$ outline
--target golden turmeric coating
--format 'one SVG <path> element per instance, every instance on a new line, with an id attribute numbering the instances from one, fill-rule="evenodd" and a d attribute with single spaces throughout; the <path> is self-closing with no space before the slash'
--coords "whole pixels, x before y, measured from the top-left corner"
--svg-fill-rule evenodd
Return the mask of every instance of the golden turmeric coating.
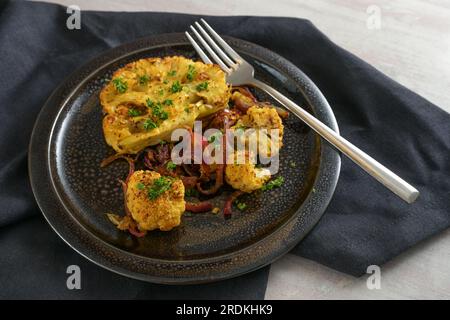
<path id="1" fill-rule="evenodd" d="M 187 206 L 189 211 L 202 212 L 210 211 L 215 214 L 219 211 L 208 200 L 197 203 L 185 203 L 185 182 L 189 191 L 197 191 L 203 194 L 212 195 L 220 189 L 224 180 L 234 189 L 249 193 L 262 188 L 271 179 L 271 172 L 266 168 L 261 168 L 256 165 L 256 160 L 259 156 L 259 163 L 266 163 L 263 158 L 277 156 L 283 143 L 284 128 L 279 112 L 276 108 L 268 103 L 258 102 L 246 88 L 236 88 L 232 95 L 231 88 L 226 82 L 226 74 L 216 65 L 208 65 L 179 56 L 141 59 L 126 65 L 115 72 L 111 80 L 100 92 L 100 102 L 105 116 L 103 120 L 103 130 L 106 142 L 118 153 L 110 159 L 116 159 L 126 154 L 136 154 L 145 149 L 144 156 L 144 165 L 158 171 L 142 170 L 133 172 L 135 163 L 139 157 L 125 157 L 129 161 L 131 174 L 123 185 L 126 215 L 122 217 L 109 213 L 108 218 L 121 230 L 127 230 L 135 236 L 140 237 L 145 235 L 147 231 L 156 230 L 168 231 L 180 225 L 182 216 Z M 195 120 L 203 118 L 207 124 L 206 129 L 219 129 L 223 135 L 230 124 L 235 124 L 230 128 L 235 130 L 244 129 L 239 133 L 235 132 L 239 148 L 231 148 L 232 161 L 227 160 L 224 165 L 204 163 L 198 167 L 186 165 L 178 166 L 170 162 L 168 157 L 174 146 L 171 142 L 165 146 L 150 148 L 164 141 L 170 140 L 173 131 L 178 128 L 192 128 Z M 202 138 L 203 151 L 221 141 L 211 136 L 210 139 Z M 231 213 L 231 205 L 237 192 L 232 194 L 224 208 L 224 215 Z M 211 189 L 203 190 L 202 184 L 207 182 L 212 185 Z M 234 108 L 222 110 L 228 106 L 230 98 Z"/>
<path id="2" fill-rule="evenodd" d="M 133 173 L 129 180 L 125 197 L 127 206 L 133 218 L 137 223 L 140 231 L 159 229 L 163 231 L 168 231 L 180 224 L 182 214 L 185 210 L 184 190 L 184 185 L 180 179 L 169 177 L 162 177 L 159 173 L 152 171 L 144 171 L 140 170 Z"/>
<path id="3" fill-rule="evenodd" d="M 242 151 L 237 151 L 234 155 L 234 163 L 230 163 L 226 165 L 225 172 L 225 178 L 226 182 L 234 188 L 243 191 L 247 193 L 260 189 L 270 178 L 270 171 L 266 169 L 262 168 L 257 168 L 253 162 L 249 160 L 251 157 L 246 153 Z"/>
<path id="4" fill-rule="evenodd" d="M 236 130 L 240 128 L 245 130 L 245 134 L 240 135 L 240 139 L 243 139 L 247 148 L 249 147 L 249 142 L 253 139 L 258 144 L 259 150 L 259 154 L 268 157 L 277 155 L 282 145 L 282 141 L 284 133 L 284 127 L 281 119 L 277 111 L 274 107 L 256 105 L 252 100 L 238 92 L 234 92 L 232 98 L 235 99 L 245 100 L 245 104 L 252 105 L 242 117 L 237 122 L 232 128 Z M 272 136 L 275 129 L 278 130 L 278 135 L 274 137 Z"/>
<path id="5" fill-rule="evenodd" d="M 127 153 L 134 154 L 148 146 L 157 144 L 163 140 L 169 140 L 173 130 L 186 126 L 192 126 L 195 119 L 207 116 L 223 108 L 227 105 L 230 95 L 230 89 L 225 80 L 225 73 L 216 65 L 206 64 L 178 56 L 173 57 L 141 59 L 126 65 L 114 73 L 111 80 L 102 90 L 100 94 L 100 102 L 106 115 L 103 121 L 103 129 L 106 142 L 119 153 Z"/>
<path id="6" fill-rule="evenodd" d="M 279 131 L 280 138 L 282 138 L 284 131 L 284 127 L 282 121 L 275 108 L 266 106 L 262 107 L 257 106 L 253 106 L 248 109 L 246 114 L 241 118 L 242 123 L 244 126 L 251 127 L 257 129 L 262 129 L 260 128 L 269 129 L 278 129 Z"/>

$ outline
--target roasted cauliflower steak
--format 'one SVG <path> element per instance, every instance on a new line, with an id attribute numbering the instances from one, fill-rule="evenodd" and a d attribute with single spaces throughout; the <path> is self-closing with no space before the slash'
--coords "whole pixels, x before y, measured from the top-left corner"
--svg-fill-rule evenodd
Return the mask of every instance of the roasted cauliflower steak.
<path id="1" fill-rule="evenodd" d="M 118 153 L 136 154 L 145 147 L 157 144 L 164 140 L 169 140 L 173 130 L 187 126 L 192 127 L 195 120 L 209 115 L 227 106 L 230 95 L 230 87 L 226 84 L 225 74 L 218 65 L 206 64 L 178 56 L 173 57 L 141 59 L 130 63 L 121 68 L 114 73 L 111 80 L 102 90 L 100 94 L 100 102 L 105 114 L 103 121 L 103 129 L 106 142 Z"/>

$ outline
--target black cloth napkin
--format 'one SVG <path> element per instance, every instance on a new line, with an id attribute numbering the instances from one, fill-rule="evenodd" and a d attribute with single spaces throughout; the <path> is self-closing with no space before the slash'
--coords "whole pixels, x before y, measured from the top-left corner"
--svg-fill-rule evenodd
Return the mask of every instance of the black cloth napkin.
<path id="1" fill-rule="evenodd" d="M 447 228 L 450 223 L 450 115 L 387 77 L 353 55 L 337 46 L 306 20 L 287 18 L 249 17 L 206 17 L 220 33 L 247 40 L 271 49 L 294 63 L 312 79 L 326 96 L 336 115 L 342 134 L 418 188 L 421 194 L 416 203 L 407 205 L 384 188 L 344 157 L 340 179 L 333 199 L 320 222 L 292 253 L 300 255 L 341 271 L 357 276 L 365 272 L 368 265 L 380 265 L 420 241 Z M 267 282 L 268 268 L 237 278 L 213 284 L 192 286 L 161 286 L 128 279 L 100 268 L 81 257 L 60 240 L 44 220 L 34 200 L 28 180 L 27 163 L 27 149 L 33 124 L 40 109 L 54 88 L 70 73 L 83 63 L 109 48 L 148 35 L 183 31 L 199 16 L 164 13 L 135 13 L 81 12 L 81 30 L 69 30 L 65 27 L 68 16 L 64 7 L 49 4 L 12 1 L 3 1 L 0 5 L 0 203 L 0 298 L 257 298 L 263 298 Z M 82 271 L 82 290 L 69 291 L 66 287 L 66 267 L 72 264 L 79 265 Z"/>

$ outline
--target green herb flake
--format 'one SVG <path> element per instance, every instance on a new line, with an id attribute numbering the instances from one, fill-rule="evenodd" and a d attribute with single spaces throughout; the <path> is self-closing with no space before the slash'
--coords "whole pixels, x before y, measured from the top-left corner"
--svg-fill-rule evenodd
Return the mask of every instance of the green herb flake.
<path id="1" fill-rule="evenodd" d="M 146 101 L 146 103 L 147 107 L 152 108 L 154 106 L 154 102 L 148 98 Z"/>
<path id="2" fill-rule="evenodd" d="M 163 82 L 164 84 L 168 84 L 170 82 L 168 80 L 164 80 Z"/>
<path id="3" fill-rule="evenodd" d="M 247 204 L 239 202 L 237 203 L 236 204 L 237 208 L 242 211 L 246 209 L 247 208 Z"/>
<path id="4" fill-rule="evenodd" d="M 245 133 L 246 126 L 243 125 L 243 124 L 239 124 L 235 126 L 234 129 L 236 133 L 236 134 L 241 135 Z"/>
<path id="5" fill-rule="evenodd" d="M 164 120 L 168 119 L 169 115 L 168 112 L 164 111 L 161 111 L 160 116 L 159 114 L 159 118 L 162 120 Z"/>
<path id="6" fill-rule="evenodd" d="M 180 92 L 182 90 L 182 86 L 178 80 L 174 82 L 171 87 L 171 92 L 174 93 Z"/>
<path id="7" fill-rule="evenodd" d="M 169 99 L 167 99 L 163 101 L 163 104 L 169 106 L 169 105 L 173 105 L 173 100 Z"/>
<path id="8" fill-rule="evenodd" d="M 268 190 L 272 190 L 273 189 L 281 186 L 284 182 L 284 178 L 281 176 L 278 177 L 268 182 L 267 184 L 263 185 L 261 189 L 264 191 Z"/>
<path id="9" fill-rule="evenodd" d="M 199 84 L 196 87 L 197 91 L 203 91 L 208 89 L 208 82 L 203 82 Z"/>
<path id="10" fill-rule="evenodd" d="M 220 132 L 216 132 L 218 133 L 215 133 L 210 136 L 209 135 L 208 141 L 209 143 L 213 143 L 217 144 L 220 143 L 220 140 L 222 136 L 222 133 Z"/>
<path id="11" fill-rule="evenodd" d="M 127 82 L 124 81 L 123 78 L 119 77 L 112 80 L 112 81 L 114 85 L 116 90 L 120 93 L 125 93 L 128 88 Z"/>
<path id="12" fill-rule="evenodd" d="M 188 80 L 192 81 L 194 79 L 196 71 L 195 72 L 195 67 L 193 65 L 189 65 L 188 67 L 188 71 L 186 76 Z"/>
<path id="13" fill-rule="evenodd" d="M 150 79 L 151 78 L 147 75 L 145 74 L 139 77 L 139 83 L 140 85 L 144 85 L 148 83 Z"/>
<path id="14" fill-rule="evenodd" d="M 146 187 L 145 186 L 142 182 L 138 182 L 136 185 L 136 187 L 138 190 L 142 190 Z"/>
<path id="15" fill-rule="evenodd" d="M 152 110 L 153 115 L 157 117 L 162 120 L 164 120 L 168 119 L 168 112 L 164 111 L 163 108 L 162 104 L 159 102 L 152 107 L 153 112 Z"/>
<path id="16" fill-rule="evenodd" d="M 175 168 L 176 170 L 177 165 L 171 161 L 169 161 L 166 166 L 166 167 L 168 170 L 173 171 Z"/>
<path id="17" fill-rule="evenodd" d="M 185 196 L 190 197 L 195 197 L 199 196 L 199 194 L 198 190 L 191 188 L 190 189 L 186 189 L 185 192 Z"/>
<path id="18" fill-rule="evenodd" d="M 167 75 L 172 77 L 176 75 L 177 72 L 175 71 L 177 70 L 173 70 L 169 72 L 168 71 Z"/>
<path id="19" fill-rule="evenodd" d="M 161 195 L 165 192 L 169 190 L 173 182 L 173 180 L 167 177 L 161 177 L 157 179 L 156 179 L 151 187 L 148 188 L 148 198 L 151 200 L 155 200 Z"/>
<path id="20" fill-rule="evenodd" d="M 158 92 L 158 93 L 160 96 L 164 95 L 164 90 L 162 89 L 161 88 Z"/>
<path id="21" fill-rule="evenodd" d="M 187 107 L 183 110 L 187 113 L 190 113 L 190 111 L 189 107 Z"/>
<path id="22" fill-rule="evenodd" d="M 158 125 L 150 119 L 149 119 L 145 120 L 145 121 L 143 125 L 143 128 L 148 131 L 154 129 L 158 127 Z"/>
<path id="23" fill-rule="evenodd" d="M 296 167 L 296 163 L 293 161 L 292 161 L 289 163 L 290 167 L 295 168 Z"/>
<path id="24" fill-rule="evenodd" d="M 128 112 L 129 116 L 134 117 L 139 116 L 141 115 L 141 111 L 133 108 L 129 109 Z"/>

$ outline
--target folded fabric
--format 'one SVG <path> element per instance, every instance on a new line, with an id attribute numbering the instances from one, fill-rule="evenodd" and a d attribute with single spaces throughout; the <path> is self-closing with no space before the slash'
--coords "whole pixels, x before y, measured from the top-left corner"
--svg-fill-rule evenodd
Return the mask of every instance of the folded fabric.
<path id="1" fill-rule="evenodd" d="M 362 275 L 370 264 L 381 264 L 420 241 L 448 227 L 450 223 L 450 152 L 450 115 L 390 79 L 353 55 L 335 45 L 306 20 L 286 18 L 248 17 L 207 17 L 208 21 L 221 33 L 253 42 L 271 49 L 294 63 L 314 81 L 328 100 L 335 113 L 342 134 L 418 188 L 422 194 L 412 206 L 404 203 L 343 157 L 341 175 L 333 200 L 317 226 L 292 252 L 353 275 Z M 241 298 L 263 298 L 267 281 L 268 267 L 238 278 L 212 284 L 182 287 L 155 285 L 125 278 L 105 270 L 89 262 L 63 243 L 45 222 L 34 200 L 28 180 L 27 163 L 27 149 L 33 124 L 46 99 L 58 84 L 81 64 L 110 48 L 148 35 L 183 31 L 199 16 L 164 13 L 81 12 L 81 30 L 66 29 L 67 12 L 63 7 L 49 4 L 12 1 L 5 1 L 0 6 L 0 65 L 3 75 L 0 79 L 0 135 L 0 201 L 2 210 L 0 216 L 0 298 Z M 82 290 L 67 290 L 66 285 L 66 267 L 72 264 L 79 265 L 83 274 Z"/>

